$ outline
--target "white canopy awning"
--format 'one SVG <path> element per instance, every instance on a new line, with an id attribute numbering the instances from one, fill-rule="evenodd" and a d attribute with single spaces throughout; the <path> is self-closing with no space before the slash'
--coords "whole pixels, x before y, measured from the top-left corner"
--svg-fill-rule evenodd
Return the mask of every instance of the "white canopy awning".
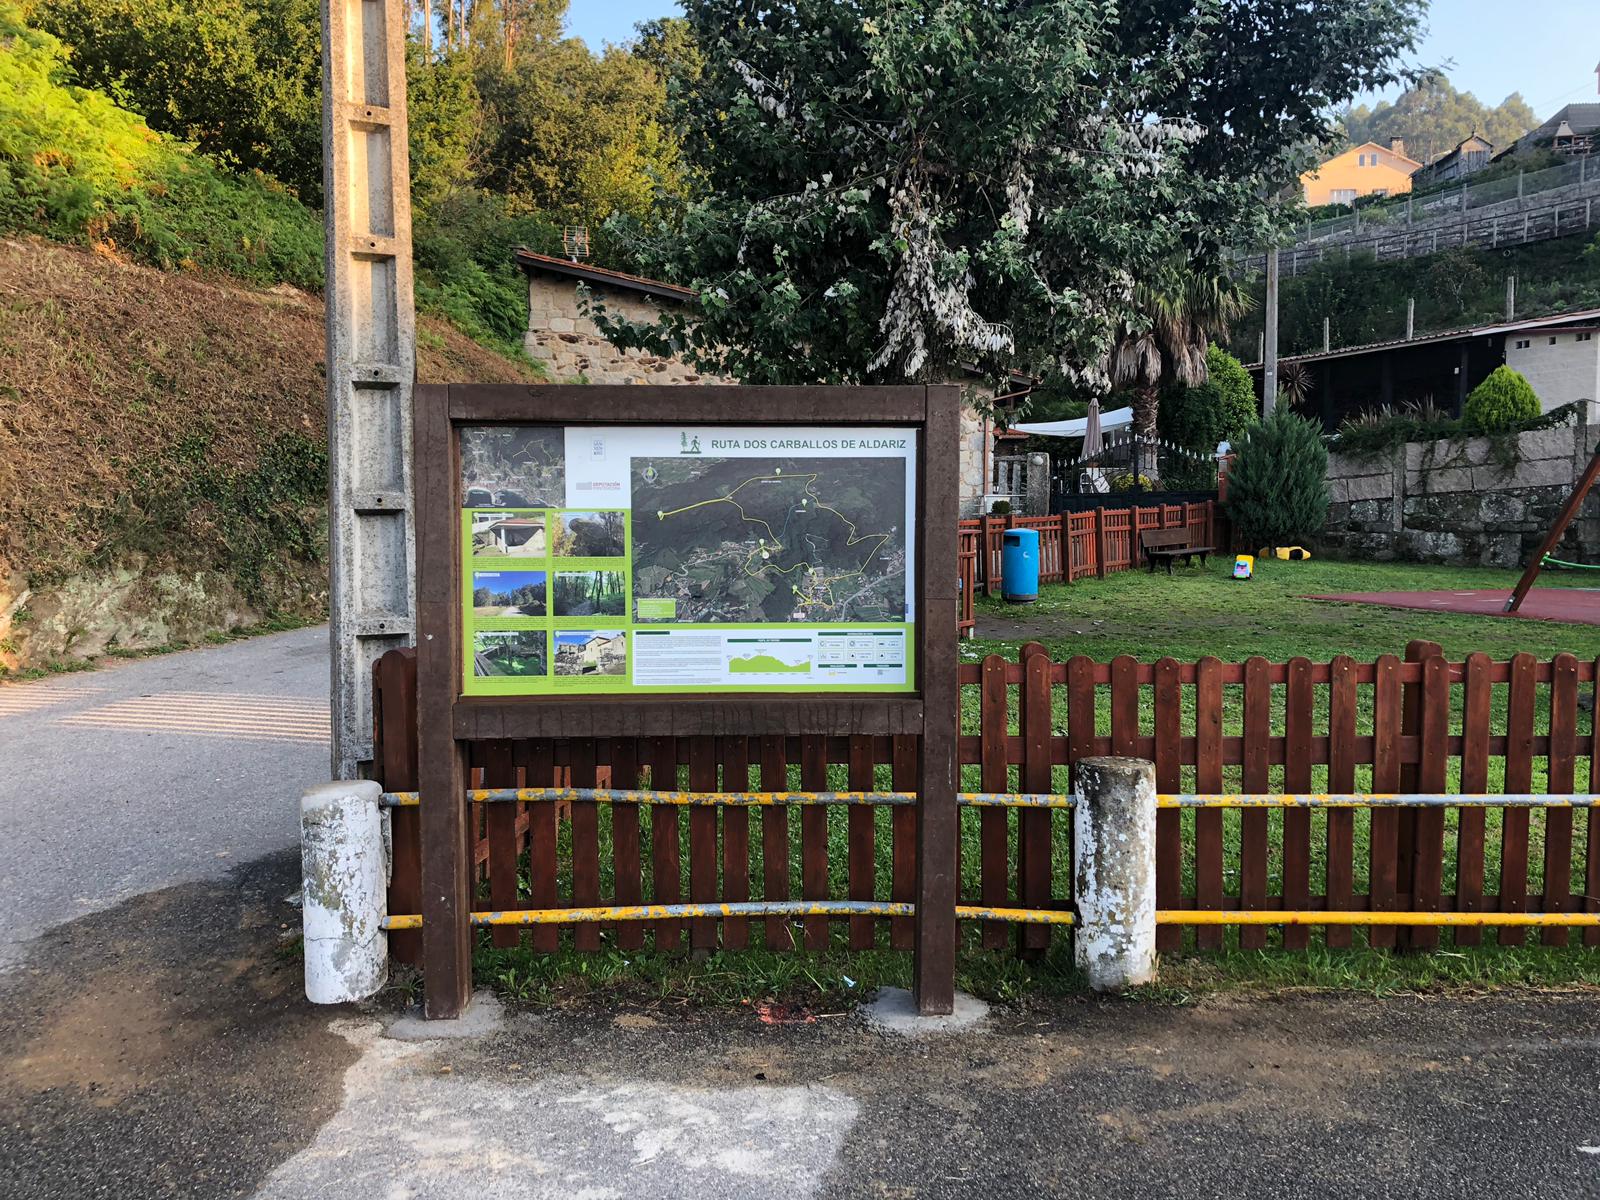
<path id="1" fill-rule="evenodd" d="M 1063 421 L 1019 424 L 1012 427 L 1014 431 L 1032 435 L 1081 438 L 1085 435 L 1087 417 Z M 1127 428 L 1132 424 L 1133 411 L 1131 406 L 1101 413 L 1101 430 L 1103 434 Z"/>

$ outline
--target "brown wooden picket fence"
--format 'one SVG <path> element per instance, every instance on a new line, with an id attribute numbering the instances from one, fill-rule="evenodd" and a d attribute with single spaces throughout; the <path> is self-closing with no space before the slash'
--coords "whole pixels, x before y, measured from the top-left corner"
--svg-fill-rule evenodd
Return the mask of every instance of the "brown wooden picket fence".
<path id="1" fill-rule="evenodd" d="M 975 629 L 975 596 L 977 588 L 980 531 L 976 529 L 958 529 L 959 599 L 958 636 L 964 638 L 973 636 Z"/>
<path id="2" fill-rule="evenodd" d="M 1012 516 L 971 518 L 960 522 L 961 537 L 976 539 L 977 585 L 987 596 L 998 593 L 1003 583 L 1003 536 L 1007 529 L 1033 529 L 1039 533 L 1040 583 L 1068 583 L 1091 576 L 1100 577 L 1140 565 L 1140 533 L 1152 530 L 1189 527 L 1197 544 L 1217 547 L 1216 505 L 1211 500 L 1194 503 L 1099 508 L 1045 517 Z"/>
<path id="3" fill-rule="evenodd" d="M 1566 793 L 1591 791 L 1600 775 L 1600 734 L 1577 702 L 1598 668 L 1575 658 L 1447 661 L 1432 644 L 1417 642 L 1400 658 L 1225 662 L 1051 660 L 1039 645 L 1024 646 L 1020 661 L 995 656 L 958 666 L 963 712 L 959 751 L 964 791 L 1068 793 L 1078 759 L 1115 753 L 1151 759 L 1161 793 Z M 1546 808 L 1161 810 L 1157 830 L 1158 906 L 1165 910 L 1600 912 L 1600 825 L 1585 808 Z M 501 909 L 759 899 L 914 900 L 916 808 L 865 804 L 709 808 L 577 801 L 476 805 L 470 829 L 482 907 Z M 697 791 L 917 791 L 915 737 L 769 736 L 473 742 L 472 787 L 659 787 Z M 963 810 L 961 905 L 1071 911 L 1070 810 L 983 808 Z M 493 930 L 500 946 L 529 937 L 536 949 L 644 946 L 743 947 L 825 947 L 836 922 L 849 949 L 910 948 L 912 920 L 900 915 L 688 919 Z M 377 664 L 377 773 L 390 792 L 415 787 L 415 666 L 411 651 L 392 651 Z M 1310 945 L 1309 928 L 1161 926 L 1162 949 Z M 417 912 L 419 889 L 416 808 L 394 811 L 391 912 Z M 1051 944 L 1051 927 L 982 921 L 981 944 L 1039 951 Z M 1356 937 L 1375 947 L 1438 945 L 1438 929 L 1374 926 Z M 1330 948 L 1352 945 L 1352 929 L 1329 926 L 1321 937 Z M 394 953 L 414 960 L 417 934 L 395 933 Z M 1523 944 L 1527 931 L 1504 927 L 1488 935 L 1501 944 Z M 1455 928 L 1456 946 L 1478 945 L 1481 929 Z M 1540 930 L 1546 944 L 1565 944 L 1565 927 Z M 1600 945 L 1600 928 L 1583 929 L 1583 944 Z"/>

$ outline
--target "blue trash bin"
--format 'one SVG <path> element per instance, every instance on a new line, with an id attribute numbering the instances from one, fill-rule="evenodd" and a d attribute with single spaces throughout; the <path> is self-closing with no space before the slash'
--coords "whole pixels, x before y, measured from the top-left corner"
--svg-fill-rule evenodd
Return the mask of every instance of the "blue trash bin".
<path id="1" fill-rule="evenodd" d="M 1010 529 L 1003 532 L 1002 561 L 1002 595 L 1006 601 L 1016 603 L 1030 603 L 1037 600 L 1039 580 L 1039 535 L 1035 529 Z"/>

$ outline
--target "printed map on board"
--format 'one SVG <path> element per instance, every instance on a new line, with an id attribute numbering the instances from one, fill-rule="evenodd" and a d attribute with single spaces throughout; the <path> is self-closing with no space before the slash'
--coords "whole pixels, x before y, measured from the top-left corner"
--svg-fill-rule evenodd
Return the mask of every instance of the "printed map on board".
<path id="1" fill-rule="evenodd" d="M 631 461 L 634 596 L 640 619 L 681 623 L 858 622 L 902 621 L 906 613 L 906 481 L 904 460 L 824 458 L 648 458 Z"/>

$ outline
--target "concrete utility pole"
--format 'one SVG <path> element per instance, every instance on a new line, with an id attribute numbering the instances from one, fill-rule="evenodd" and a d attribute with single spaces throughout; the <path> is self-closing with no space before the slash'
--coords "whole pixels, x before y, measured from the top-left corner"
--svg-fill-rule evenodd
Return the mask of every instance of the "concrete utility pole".
<path id="1" fill-rule="evenodd" d="M 1407 305 L 1406 328 L 1406 340 L 1410 341 L 1414 339 L 1415 327 L 1415 298 L 1408 298 Z"/>
<path id="2" fill-rule="evenodd" d="M 1515 274 L 1509 274 L 1506 279 L 1506 320 L 1515 320 L 1516 312 L 1516 292 L 1517 280 Z"/>
<path id="3" fill-rule="evenodd" d="M 1263 393 L 1263 415 L 1272 415 L 1277 397 L 1279 339 L 1278 325 L 1279 309 L 1279 249 L 1272 245 L 1266 252 L 1266 282 Z"/>
<path id="4" fill-rule="evenodd" d="M 334 779 L 356 779 L 367 771 L 372 755 L 372 665 L 385 651 L 410 643 L 415 631 L 411 396 L 416 366 L 406 101 L 404 0 L 323 0 L 323 114 L 326 258 L 326 364 L 330 477 L 330 578 L 332 765 Z"/>

